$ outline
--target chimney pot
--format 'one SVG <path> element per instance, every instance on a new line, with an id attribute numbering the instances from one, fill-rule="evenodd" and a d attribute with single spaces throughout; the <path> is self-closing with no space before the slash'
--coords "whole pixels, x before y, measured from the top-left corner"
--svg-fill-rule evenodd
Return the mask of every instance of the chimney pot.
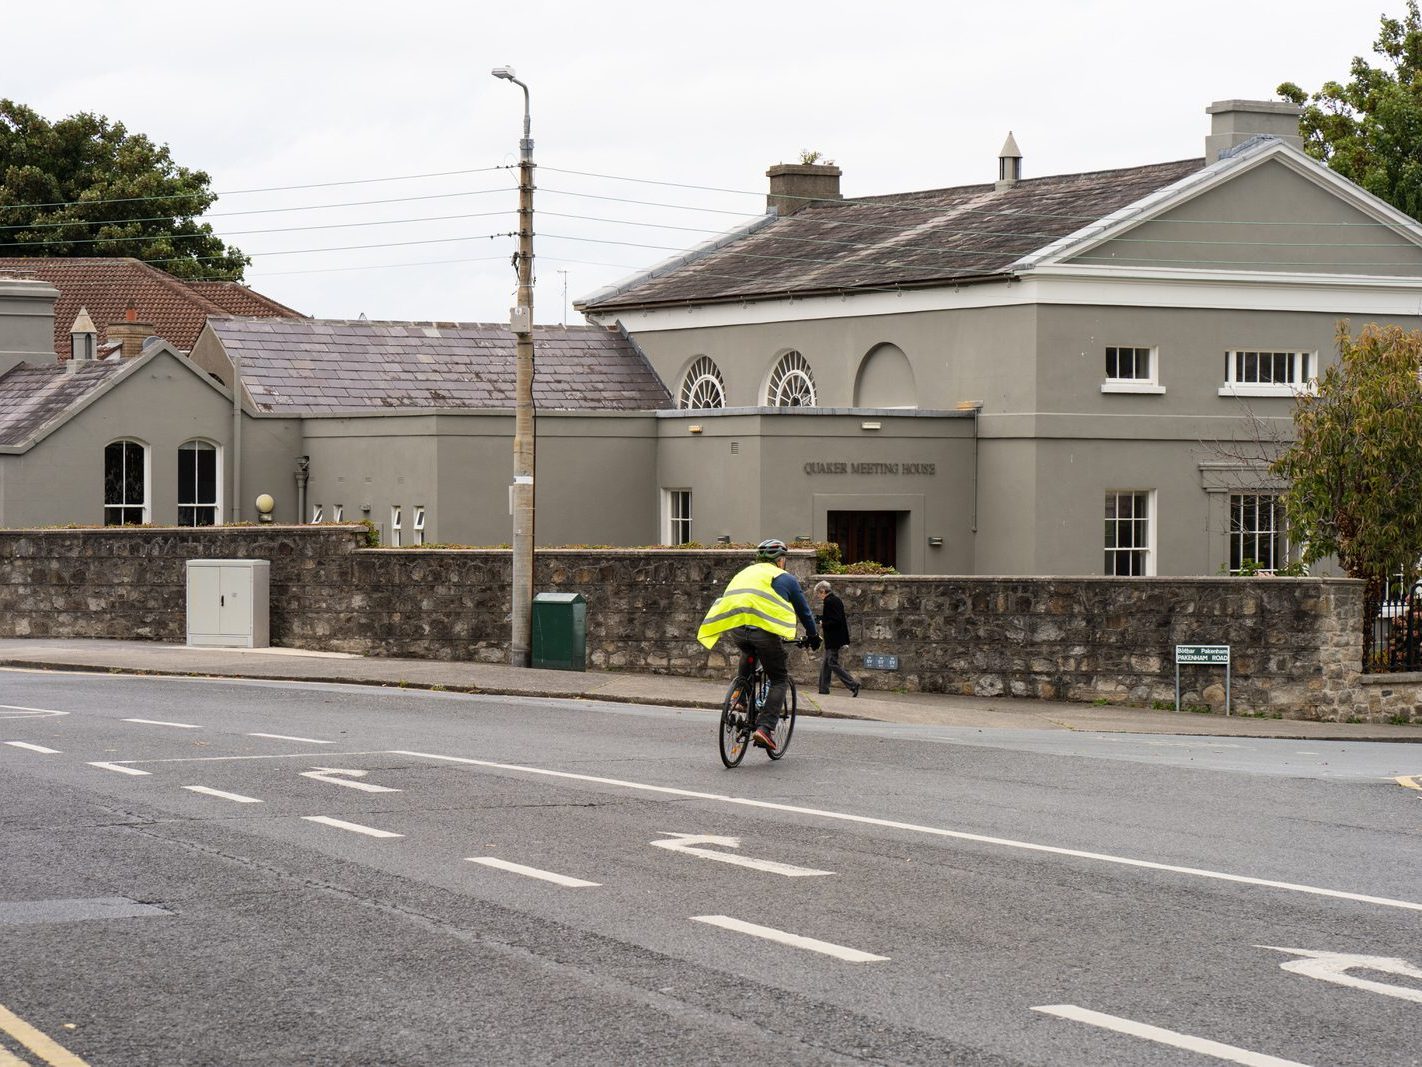
<path id="1" fill-rule="evenodd" d="M 135 304 L 130 300 L 125 311 L 123 321 L 109 325 L 107 329 L 107 338 L 108 342 L 121 341 L 121 358 L 125 360 L 135 358 L 141 354 L 145 339 L 155 333 L 154 324 L 139 321 Z"/>
<path id="2" fill-rule="evenodd" d="M 839 181 L 842 172 L 838 166 L 821 164 L 776 164 L 766 172 L 769 182 L 769 192 L 767 198 L 767 210 L 784 218 L 821 201 L 842 200 Z"/>

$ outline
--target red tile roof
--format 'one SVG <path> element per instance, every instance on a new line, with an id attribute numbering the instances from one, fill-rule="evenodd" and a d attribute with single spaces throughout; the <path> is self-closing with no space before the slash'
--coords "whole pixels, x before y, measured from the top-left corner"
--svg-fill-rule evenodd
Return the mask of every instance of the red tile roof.
<path id="1" fill-rule="evenodd" d="M 55 286 L 61 292 L 55 308 L 54 346 L 61 359 L 67 359 L 70 346 L 69 331 L 80 308 L 86 307 L 99 332 L 100 345 L 107 343 L 107 326 L 122 321 L 129 301 L 134 303 L 139 321 L 153 324 L 153 332 L 183 351 L 190 350 L 210 316 L 243 315 L 282 318 L 302 318 L 299 313 L 233 282 L 186 282 L 133 258 L 76 258 L 0 257 L 0 272 L 37 278 Z"/>

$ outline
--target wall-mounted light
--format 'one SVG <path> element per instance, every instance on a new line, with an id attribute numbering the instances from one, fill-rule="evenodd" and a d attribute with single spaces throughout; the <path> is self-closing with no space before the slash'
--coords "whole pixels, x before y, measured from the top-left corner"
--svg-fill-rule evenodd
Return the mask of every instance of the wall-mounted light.
<path id="1" fill-rule="evenodd" d="M 942 547 L 944 542 L 942 536 L 928 536 L 928 545 L 931 547 Z"/>
<path id="2" fill-rule="evenodd" d="M 718 535 L 715 541 L 719 544 L 730 544 L 731 540 L 730 535 Z"/>
<path id="3" fill-rule="evenodd" d="M 693 424 L 688 426 L 688 432 L 692 434 L 699 434 L 703 432 L 702 426 L 698 424 Z"/>
<path id="4" fill-rule="evenodd" d="M 877 421 L 865 421 L 861 423 L 861 429 L 868 431 L 876 431 L 882 428 L 881 422 Z"/>
<path id="5" fill-rule="evenodd" d="M 799 534 L 793 539 L 798 543 L 806 543 L 812 541 L 811 535 Z"/>
<path id="6" fill-rule="evenodd" d="M 972 401 L 960 401 L 955 406 L 957 410 L 964 411 L 980 411 L 984 405 L 982 400 L 974 400 Z"/>

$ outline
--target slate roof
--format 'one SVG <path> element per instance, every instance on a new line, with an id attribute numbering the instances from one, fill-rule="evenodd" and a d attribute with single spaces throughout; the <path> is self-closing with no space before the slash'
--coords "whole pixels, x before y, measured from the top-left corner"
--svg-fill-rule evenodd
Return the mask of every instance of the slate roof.
<path id="1" fill-rule="evenodd" d="M 915 288 L 1002 274 L 1018 259 L 1204 168 L 1206 160 L 1199 158 L 1124 169 L 1022 180 L 1001 192 L 990 184 L 836 201 L 820 201 L 650 278 L 645 276 L 593 295 L 578 306 L 593 312 L 666 304 L 761 298 L 791 294 Z"/>
<path id="2" fill-rule="evenodd" d="M 241 358 L 241 378 L 257 410 L 283 414 L 319 414 L 353 410 L 510 408 L 514 406 L 515 339 L 505 324 L 439 323 L 231 318 L 211 320 L 211 328 L 228 352 Z M 622 334 L 601 327 L 535 327 L 534 399 L 541 410 L 651 411 L 672 406 L 669 394 L 639 350 Z"/>
<path id="3" fill-rule="evenodd" d="M 99 332 L 100 344 L 107 343 L 107 326 L 122 321 L 129 300 L 134 302 L 139 320 L 154 324 L 154 332 L 180 350 L 189 351 L 210 315 L 240 314 L 299 318 L 298 313 L 232 282 L 186 282 L 133 258 L 0 257 L 0 272 L 37 278 L 55 286 L 61 292 L 55 307 L 54 330 L 55 352 L 66 360 L 70 349 L 69 331 L 80 308 L 86 306 Z"/>
<path id="4" fill-rule="evenodd" d="M 65 366 L 57 364 L 38 366 L 21 363 L 0 376 L 0 446 L 19 445 L 29 440 L 37 431 L 131 365 L 132 361 L 94 361 L 72 372 Z"/>

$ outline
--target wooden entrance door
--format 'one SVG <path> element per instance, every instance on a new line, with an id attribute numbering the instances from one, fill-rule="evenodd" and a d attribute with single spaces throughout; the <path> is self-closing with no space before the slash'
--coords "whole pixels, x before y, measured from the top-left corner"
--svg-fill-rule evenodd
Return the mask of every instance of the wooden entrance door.
<path id="1" fill-rule="evenodd" d="M 900 513 L 892 511 L 828 511 L 827 516 L 827 539 L 840 545 L 842 562 L 846 564 L 865 561 L 872 561 L 896 568 L 896 551 Z"/>

